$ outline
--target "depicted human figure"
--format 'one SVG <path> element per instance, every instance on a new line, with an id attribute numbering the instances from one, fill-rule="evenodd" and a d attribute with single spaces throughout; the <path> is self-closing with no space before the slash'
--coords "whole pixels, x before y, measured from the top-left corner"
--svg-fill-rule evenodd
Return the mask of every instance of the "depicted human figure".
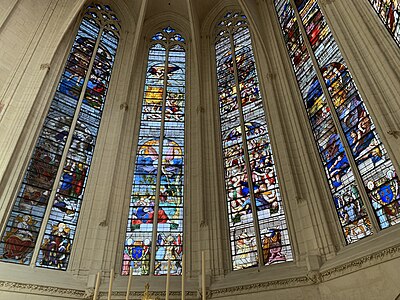
<path id="1" fill-rule="evenodd" d="M 394 0 L 388 0 L 388 6 L 386 16 L 387 24 L 391 32 L 395 31 L 394 30 L 395 18 L 395 5 Z"/>
<path id="2" fill-rule="evenodd" d="M 60 193 L 66 195 L 70 195 L 72 187 L 73 175 L 73 171 L 75 163 L 76 162 L 67 161 L 66 167 L 64 167 L 62 176 L 62 180 L 60 188 Z"/>
<path id="3" fill-rule="evenodd" d="M 313 22 L 309 22 L 311 23 L 305 28 L 310 41 L 311 46 L 314 47 L 319 44 L 320 38 L 320 31 L 321 33 L 320 27 L 320 23 L 317 23 L 316 18 L 315 18 Z M 320 14 L 320 12 L 317 13 Z"/>
<path id="4" fill-rule="evenodd" d="M 155 141 L 149 141 L 139 148 L 137 159 L 137 171 L 140 172 L 151 173 L 149 174 L 155 173 L 158 168 L 158 154 L 156 150 L 153 145 Z"/>
<path id="5" fill-rule="evenodd" d="M 51 234 L 46 238 L 41 246 L 41 250 L 43 254 L 40 264 L 49 266 L 53 266 L 57 268 L 64 268 L 67 262 L 69 250 L 71 245 L 69 241 L 70 227 L 64 223 L 61 222 L 52 226 Z"/>
<path id="6" fill-rule="evenodd" d="M 265 191 L 261 192 L 258 186 L 255 186 L 255 197 L 256 207 L 258 211 L 268 209 L 270 214 L 278 213 L 279 209 L 279 206 L 277 194 L 275 190 Z"/>
<path id="7" fill-rule="evenodd" d="M 75 212 L 77 208 L 77 202 L 74 200 L 64 196 L 57 194 L 55 199 L 54 206 L 56 208 L 62 212 L 66 213 L 63 217 L 63 220 L 71 221 L 75 216 Z"/>
<path id="8" fill-rule="evenodd" d="M 329 168 L 330 176 L 335 179 L 331 183 L 336 187 L 340 186 L 342 182 L 341 183 L 341 178 L 346 171 L 347 171 L 349 167 L 349 163 L 347 157 L 344 153 L 339 153 L 333 163 Z"/>
<path id="9" fill-rule="evenodd" d="M 20 215 L 15 218 L 14 227 L 10 231 L 6 232 L 4 239 L 4 249 L 3 258 L 8 259 L 15 259 L 24 262 L 28 254 L 32 252 L 34 243 L 34 237 L 32 232 L 33 228 L 32 227 L 35 223 L 33 217 L 29 215 Z"/>
<path id="10" fill-rule="evenodd" d="M 84 182 L 86 178 L 86 176 L 87 168 L 82 165 L 84 164 L 79 163 L 76 166 L 75 170 L 74 168 L 74 176 L 72 184 L 74 185 L 73 191 L 73 195 L 71 196 L 78 197 L 82 194 L 82 193 Z"/>
<path id="11" fill-rule="evenodd" d="M 89 64 L 90 56 L 92 52 L 93 48 L 93 41 L 89 39 L 80 37 L 76 42 L 75 46 L 68 60 L 67 66 L 67 70 L 71 73 L 67 80 L 72 80 L 76 81 L 76 85 L 81 85 L 82 81 L 85 76 L 87 68 Z"/>
<path id="12" fill-rule="evenodd" d="M 131 254 L 132 249 L 129 245 L 124 247 L 123 255 L 122 270 L 122 275 L 129 275 L 130 273 Z"/>
<path id="13" fill-rule="evenodd" d="M 132 227 L 130 228 L 133 230 L 140 228 L 140 224 L 147 223 L 152 223 L 152 219 L 150 222 L 150 220 L 153 215 L 153 208 L 151 207 L 144 206 L 140 206 L 136 208 L 135 207 L 131 216 L 132 219 L 131 222 Z"/>
<path id="14" fill-rule="evenodd" d="M 354 203 L 350 203 L 350 204 L 344 207 L 343 209 L 346 211 L 348 218 L 346 221 L 346 223 L 350 222 L 354 222 L 356 220 L 357 216 L 356 208 Z"/>
<path id="15" fill-rule="evenodd" d="M 245 229 L 239 236 L 239 238 L 236 242 L 237 248 L 237 254 L 239 254 L 239 257 L 241 261 L 242 266 L 245 267 L 252 264 L 251 257 L 251 251 L 253 250 L 254 244 L 254 237 L 250 237 Z"/>
<path id="16" fill-rule="evenodd" d="M 264 261 L 266 265 L 273 264 L 271 263 L 282 261 L 286 261 L 286 257 L 285 256 L 282 252 L 281 235 L 280 230 L 275 228 L 271 228 L 267 230 L 267 231 L 264 235 L 262 242 Z"/>

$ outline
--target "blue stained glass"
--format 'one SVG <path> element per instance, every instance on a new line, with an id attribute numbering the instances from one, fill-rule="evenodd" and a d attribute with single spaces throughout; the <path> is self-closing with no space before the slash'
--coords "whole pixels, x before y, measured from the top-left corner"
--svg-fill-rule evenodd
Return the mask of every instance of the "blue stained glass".
<path id="1" fill-rule="evenodd" d="M 360 187 L 366 190 L 381 227 L 381 229 L 400 222 L 400 217 L 396 193 L 391 194 L 389 190 L 396 186 L 398 179 L 393 166 L 382 143 L 379 138 L 372 120 L 358 92 L 355 84 L 316 0 L 297 0 L 296 4 L 300 17 L 316 59 L 340 123 L 340 128 L 336 128 L 332 121 L 330 109 L 327 105 L 321 87 L 311 63 L 309 69 L 314 75 L 314 82 L 310 84 L 305 74 L 307 69 L 299 69 L 293 64 L 296 75 L 306 106 L 317 142 L 320 146 L 321 155 L 328 170 L 327 174 L 330 179 L 331 189 L 334 196 L 335 203 L 340 202 L 348 204 L 342 208 L 336 205 L 347 243 L 352 243 L 372 233 L 371 224 L 358 191 Z M 306 48 L 298 28 L 298 24 L 289 1 L 283 0 L 276 0 L 275 5 L 292 62 L 294 55 L 290 50 L 294 47 L 307 52 Z M 347 143 L 357 166 L 357 170 L 351 170 L 342 143 Z M 293 46 L 287 36 L 294 33 L 291 28 L 298 32 L 295 36 L 297 45 Z M 362 182 L 356 184 L 352 171 L 361 174 Z M 345 135 L 345 141 L 339 138 L 338 130 L 343 131 Z M 384 205 L 378 195 L 382 195 L 388 202 Z M 308 83 L 310 87 L 308 93 L 303 92 Z M 286 26 L 289 15 L 292 21 Z M 379 193 L 382 185 L 385 192 Z M 389 182 L 388 188 L 384 187 L 386 182 Z M 302 57 L 309 57 L 308 53 Z M 324 140 L 322 146 L 320 140 Z"/>
<path id="2" fill-rule="evenodd" d="M 7 224 L 8 226 L 3 234 L 0 247 L 0 259 L 4 261 L 23 264 L 31 264 L 33 250 L 37 241 L 39 230 L 43 221 L 47 222 L 36 263 L 37 266 L 55 269 L 66 270 L 72 245 L 91 162 L 99 126 L 102 108 L 105 99 L 115 54 L 108 52 L 104 43 L 107 34 L 105 30 L 99 37 L 102 26 L 91 18 L 97 16 L 96 12 L 90 11 L 83 19 L 79 28 L 45 121 L 39 136 Z M 90 61 L 94 58 L 96 40 L 100 39 L 100 45 L 96 51 L 93 69 L 89 70 Z M 45 220 L 44 216 L 49 203 L 51 204 L 50 218 Z M 76 110 L 80 96 L 84 94 L 84 99 L 79 111 Z M 54 185 L 58 186 L 55 196 L 50 198 Z M 79 117 L 75 125 L 71 122 L 77 113 Z M 86 79 L 88 83 L 86 90 L 82 90 Z M 62 154 L 66 152 L 66 160 L 62 161 Z M 72 136 L 71 143 L 67 145 L 67 139 Z M 90 71 L 90 78 L 86 78 L 88 71 Z M 102 5 L 95 5 L 102 10 Z M 95 106 L 99 112 L 93 111 Z M 56 177 L 60 171 L 61 177 Z M 115 50 L 118 42 L 116 39 Z M 85 105 L 92 103 L 89 107 Z M 91 6 L 89 10 L 95 7 Z"/>
<path id="3" fill-rule="evenodd" d="M 346 131 L 346 137 L 351 149 L 353 156 L 365 187 L 368 191 L 369 199 L 375 211 L 379 223 L 382 229 L 400 222 L 400 213 L 398 200 L 399 196 L 395 193 L 386 199 L 391 199 L 384 205 L 390 209 L 380 210 L 380 203 L 374 195 L 380 194 L 379 192 L 382 186 L 380 184 L 382 178 L 395 184 L 398 182 L 398 178 L 385 148 L 381 141 L 366 107 L 365 107 L 350 73 L 328 26 L 326 26 L 325 33 L 321 39 L 329 42 L 329 49 L 325 50 L 327 54 L 323 55 L 315 50 L 316 57 L 337 114 L 341 115 L 345 114 L 349 115 L 341 120 L 341 124 L 342 130 Z M 303 23 L 306 24 L 307 17 L 313 10 L 323 18 L 322 13 L 319 8 L 317 1 L 313 0 L 311 1 L 304 1 L 307 7 L 299 11 L 302 18 Z M 312 9 L 307 10 L 308 6 Z M 346 130 L 350 127 L 349 131 Z"/>
<path id="4" fill-rule="evenodd" d="M 217 63 L 218 92 L 219 98 L 221 122 L 222 143 L 224 158 L 227 203 L 228 207 L 232 262 L 234 271 L 258 265 L 260 255 L 265 265 L 292 260 L 292 254 L 275 170 L 262 101 L 249 30 L 244 14 L 228 12 L 218 25 L 221 29 L 217 35 L 215 46 Z M 257 246 L 257 240 L 261 243 L 262 253 L 258 253 Z M 256 219 L 254 219 L 253 202 L 256 207 Z M 255 222 L 258 223 L 259 232 L 256 232 Z M 233 45 L 227 36 L 232 35 Z"/>
<path id="5" fill-rule="evenodd" d="M 167 262 L 169 258 L 172 262 L 171 269 L 171 275 L 180 275 L 182 270 L 181 262 L 183 249 L 183 206 L 184 184 L 184 129 L 185 83 L 186 78 L 185 69 L 185 50 L 181 44 L 185 40 L 173 28 L 167 27 L 153 36 L 148 56 L 140 130 L 132 190 L 130 208 L 122 266 L 122 275 L 129 275 L 129 267 L 133 267 L 133 275 L 150 275 L 150 264 L 154 262 L 154 275 L 165 275 L 167 271 Z M 151 257 L 152 246 L 156 255 Z M 157 220 L 157 226 L 153 226 L 154 220 Z M 152 241 L 154 234 L 157 240 Z M 155 211 L 157 203 L 159 211 Z"/>
<path id="6" fill-rule="evenodd" d="M 162 30 L 168 34 L 175 32 L 175 28 L 174 30 L 173 28 L 169 26 L 165 28 Z"/>
<path id="7" fill-rule="evenodd" d="M 172 36 L 171 39 L 172 40 L 176 41 L 185 42 L 184 38 L 179 34 L 176 34 Z"/>
<path id="8" fill-rule="evenodd" d="M 152 40 L 166 40 L 166 38 L 162 32 L 158 32 L 160 33 L 156 33 L 152 38 Z"/>
<path id="9" fill-rule="evenodd" d="M 330 109 L 326 101 L 323 91 L 302 36 L 293 8 L 288 0 L 275 0 L 275 6 L 286 44 L 307 112 L 315 139 L 329 184 L 342 228 L 347 243 L 352 243 L 372 233 L 369 219 L 365 212 L 365 208 L 359 196 L 358 190 L 343 143 L 334 124 Z M 309 22 L 318 22 L 318 25 L 309 25 L 306 31 L 309 35 L 310 43 L 314 49 L 323 46 L 323 39 L 326 35 L 326 28 L 321 35 L 321 14 L 308 4 L 306 7 L 310 10 Z M 347 73 L 343 72 L 339 78 L 341 82 L 347 81 Z M 333 88 L 339 81 L 326 78 Z M 339 202 L 347 203 L 346 210 L 336 204 Z M 320 70 L 324 74 L 329 74 L 330 67 Z M 325 58 L 325 52 L 321 51 L 321 57 Z M 352 222 L 348 222 L 350 213 Z M 305 6 L 304 2 L 298 5 Z"/>

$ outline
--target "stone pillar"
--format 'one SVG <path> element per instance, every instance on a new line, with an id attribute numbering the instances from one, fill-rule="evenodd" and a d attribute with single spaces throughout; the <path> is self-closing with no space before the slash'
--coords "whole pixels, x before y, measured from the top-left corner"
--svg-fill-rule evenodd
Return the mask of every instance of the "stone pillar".
<path id="1" fill-rule="evenodd" d="M 127 19 L 121 23 L 122 31 L 105 107 L 92 166 L 90 181 L 86 190 L 81 212 L 81 216 L 74 248 L 71 258 L 71 269 L 74 273 L 84 276 L 102 271 L 105 277 L 109 276 L 109 270 L 114 269 L 116 274 L 120 273 L 125 235 L 129 209 L 129 203 L 133 172 L 133 164 L 135 157 L 138 133 L 140 124 L 141 104 L 143 89 L 143 77 L 146 67 L 143 31 L 144 17 L 148 0 L 143 0 L 137 20 Z M 134 28 L 134 33 L 128 30 Z"/>
<path id="2" fill-rule="evenodd" d="M 257 48 L 255 52 L 258 65 L 258 72 L 263 89 L 267 118 L 269 122 L 271 141 L 274 151 L 279 180 L 281 184 L 282 196 L 288 221 L 288 226 L 294 251 L 295 262 L 300 266 L 307 266 L 309 257 L 313 257 L 313 261 L 321 262 L 334 255 L 337 248 L 341 247 L 343 238 L 340 234 L 340 227 L 337 223 L 333 201 L 327 183 L 324 179 L 325 175 L 315 144 L 291 64 L 287 52 L 276 14 L 273 1 L 239 1 L 240 3 L 250 22 L 254 42 Z"/>
<path id="3" fill-rule="evenodd" d="M 66 56 L 72 42 L 72 33 L 75 27 L 77 16 L 83 3 L 76 1 L 61 1 L 48 0 L 44 1 L 16 1 L 0 28 L 0 42 L 1 46 L 0 61 L 2 67 L 0 74 L 0 219 L 2 224 L 7 218 L 8 209 L 14 200 L 31 152 L 51 100 L 60 69 L 64 66 Z"/>
<path id="4" fill-rule="evenodd" d="M 400 144 L 400 104 L 399 100 L 400 88 L 400 51 L 398 46 L 368 0 L 356 0 L 352 1 L 340 0 L 325 0 L 320 2 L 321 8 L 351 72 L 369 111 L 373 118 L 375 125 L 396 169 L 400 171 Z"/>

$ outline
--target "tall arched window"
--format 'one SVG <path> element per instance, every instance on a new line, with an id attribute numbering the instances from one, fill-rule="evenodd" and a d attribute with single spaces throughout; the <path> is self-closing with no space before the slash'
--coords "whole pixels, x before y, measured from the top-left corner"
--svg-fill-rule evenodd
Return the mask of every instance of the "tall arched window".
<path id="1" fill-rule="evenodd" d="M 219 103 L 226 188 L 226 196 L 228 209 L 232 260 L 234 270 L 292 260 L 292 255 L 284 211 L 282 204 L 263 105 L 252 47 L 251 38 L 246 16 L 239 12 L 228 12 L 217 26 L 215 46 Z"/>
<path id="2" fill-rule="evenodd" d="M 77 224 L 100 124 L 118 44 L 120 27 L 119 21 L 109 5 L 95 4 L 88 6 L 79 28 L 49 110 L 38 138 L 9 217 L 2 234 L 0 253 L 2 261 L 23 264 L 35 264 L 39 267 L 66 270 L 76 230 Z"/>
<path id="3" fill-rule="evenodd" d="M 295 0 L 296 9 L 293 8 L 290 0 L 275 0 L 275 5 L 279 20 L 313 133 L 321 158 L 333 197 L 334 202 L 344 235 L 346 243 L 352 243 L 379 230 L 400 222 L 398 179 L 395 170 L 386 150 L 379 137 L 371 117 L 357 89 L 340 51 L 324 18 L 316 0 Z M 375 214 L 376 218 L 371 218 Z"/>
<path id="4" fill-rule="evenodd" d="M 185 39 L 172 28 L 168 26 L 153 36 L 149 49 L 143 98 L 141 120 L 131 196 L 130 206 L 122 264 L 122 275 L 128 275 L 131 267 L 134 275 L 165 275 L 167 271 L 167 260 L 171 259 L 171 275 L 181 275 L 181 261 L 183 246 L 183 198 L 184 176 L 184 117 L 185 95 Z"/>
<path id="5" fill-rule="evenodd" d="M 369 1 L 390 33 L 398 45 L 400 46 L 400 0 L 369 0 Z"/>

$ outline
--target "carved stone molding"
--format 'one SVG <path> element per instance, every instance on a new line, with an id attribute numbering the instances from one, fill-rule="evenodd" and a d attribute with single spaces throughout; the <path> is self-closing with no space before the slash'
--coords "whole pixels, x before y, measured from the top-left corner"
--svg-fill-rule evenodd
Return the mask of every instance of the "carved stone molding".
<path id="1" fill-rule="evenodd" d="M 120 105 L 120 110 L 122 110 L 127 111 L 129 107 L 128 108 L 128 104 L 125 102 Z"/>
<path id="2" fill-rule="evenodd" d="M 272 281 L 239 286 L 230 287 L 219 289 L 211 290 L 211 296 L 216 298 L 239 294 L 254 293 L 278 289 L 311 285 L 316 285 L 366 268 L 393 259 L 400 257 L 400 244 L 395 246 L 382 250 L 349 262 L 328 269 L 322 272 L 314 271 L 309 271 L 305 276 L 287 279 Z"/>
<path id="3" fill-rule="evenodd" d="M 378 251 L 366 256 L 336 266 L 320 272 L 316 271 L 310 271 L 303 276 L 278 280 L 222 288 L 212 289 L 208 292 L 208 297 L 211 298 L 226 297 L 226 296 L 260 292 L 273 290 L 277 289 L 315 285 L 373 266 L 400 257 L 400 243 L 398 245 Z M 81 290 L 55 287 L 4 281 L 0 281 L 0 290 L 28 294 L 32 294 L 75 299 L 86 299 L 92 295 L 91 290 Z M 198 299 L 198 291 L 186 291 L 186 299 Z M 126 291 L 115 291 L 113 294 L 113 299 L 124 299 Z M 165 298 L 165 291 L 155 291 L 151 293 L 154 297 Z M 171 299 L 180 299 L 180 291 L 173 291 L 170 293 Z M 140 298 L 143 293 L 141 292 L 133 291 L 129 294 L 133 297 Z M 108 292 L 99 292 L 101 299 L 105 299 Z"/>
<path id="4" fill-rule="evenodd" d="M 296 197 L 295 195 L 295 199 L 298 204 L 304 203 L 307 202 L 307 199 L 306 199 L 301 196 L 297 195 Z"/>
<path id="5" fill-rule="evenodd" d="M 69 298 L 76 299 L 82 299 L 85 295 L 86 292 L 84 290 L 80 290 L 63 288 L 56 287 L 31 284 L 12 282 L 4 281 L 0 281 L 0 290 L 5 290 L 11 292 L 16 292 L 30 294 L 35 294 L 49 296 L 56 296 Z"/>
<path id="6" fill-rule="evenodd" d="M 211 293 L 211 297 L 216 297 L 233 295 L 242 294 L 252 293 L 264 291 L 273 290 L 279 288 L 284 288 L 304 286 L 313 284 L 313 282 L 309 277 L 303 276 L 304 277 L 299 277 L 287 279 L 258 283 L 246 285 L 237 286 L 225 288 L 212 290 Z"/>
<path id="7" fill-rule="evenodd" d="M 44 70 L 49 71 L 51 66 L 50 65 L 49 63 L 45 63 L 40 65 L 40 70 Z"/>
<path id="8" fill-rule="evenodd" d="M 205 108 L 202 106 L 197 106 L 196 111 L 198 113 L 204 113 L 205 112 Z"/>
<path id="9" fill-rule="evenodd" d="M 400 244 L 395 246 L 382 250 L 363 257 L 329 269 L 320 273 L 322 281 L 326 281 L 331 280 L 338 277 L 366 268 L 372 266 L 400 257 Z"/>
<path id="10" fill-rule="evenodd" d="M 277 74 L 275 73 L 269 72 L 271 73 L 266 73 L 265 76 L 266 79 L 269 80 L 273 80 L 277 78 Z"/>
<path id="11" fill-rule="evenodd" d="M 117 291 L 112 293 L 112 298 L 115 299 L 125 299 L 126 295 L 126 291 Z M 198 299 L 198 295 L 197 291 L 185 291 L 185 299 Z M 151 297 L 155 297 L 157 299 L 164 299 L 165 297 L 165 292 L 163 291 L 152 291 L 154 292 L 150 292 L 151 296 Z M 181 299 L 181 293 L 177 291 L 170 291 L 169 296 L 172 299 Z M 131 296 L 129 297 L 139 298 L 139 299 L 143 296 L 143 292 L 131 291 L 129 295 Z M 108 294 L 107 292 L 100 292 L 99 295 L 100 299 L 104 299 L 107 298 Z"/>
<path id="12" fill-rule="evenodd" d="M 392 136 L 396 139 L 398 139 L 398 138 L 400 135 L 400 131 L 394 130 L 391 130 L 387 131 L 388 134 Z"/>

